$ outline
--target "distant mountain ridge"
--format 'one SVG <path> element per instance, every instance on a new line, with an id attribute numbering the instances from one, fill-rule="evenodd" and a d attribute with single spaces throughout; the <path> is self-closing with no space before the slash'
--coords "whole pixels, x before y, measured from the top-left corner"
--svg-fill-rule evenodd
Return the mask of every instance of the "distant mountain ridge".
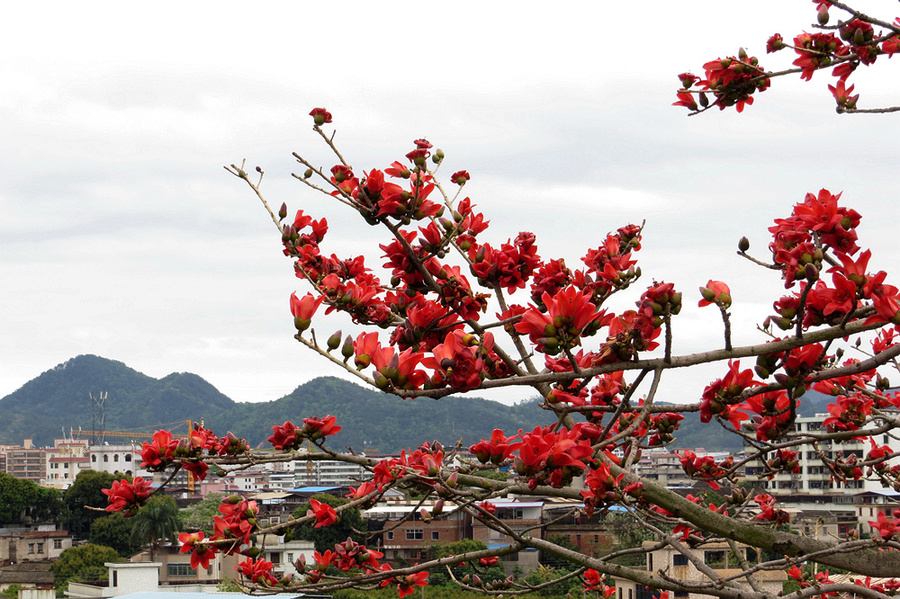
<path id="1" fill-rule="evenodd" d="M 464 447 L 490 436 L 493 428 L 500 428 L 508 435 L 549 423 L 548 414 L 539 408 L 535 399 L 510 406 L 476 397 L 452 396 L 435 401 L 427 398 L 405 400 L 332 377 L 321 377 L 298 386 L 291 394 L 269 402 L 241 403 L 231 400 L 198 375 L 190 373 L 174 373 L 157 380 L 132 369 L 121 362 L 92 355 L 77 356 L 45 372 L 0 400 L 0 443 L 21 443 L 24 438 L 32 438 L 36 446 L 47 446 L 71 428 L 89 430 L 93 425 L 90 394 L 108 393 L 104 426 L 107 431 L 140 429 L 149 432 L 162 427 L 186 431 L 186 420 L 202 421 L 219 435 L 229 431 L 246 438 L 252 447 L 265 443 L 273 425 L 289 420 L 298 424 L 303 417 L 334 415 L 342 429 L 329 443 L 335 450 L 350 447 L 358 451 L 394 452 L 436 439 L 449 446 L 461 440 Z M 717 426 L 700 424 L 698 414 L 688 414 L 680 429 L 675 447 L 701 447 L 711 450 L 740 449 L 740 439 Z M 824 411 L 830 399 L 810 391 L 804 398 L 800 411 L 804 416 Z"/>
<path id="2" fill-rule="evenodd" d="M 105 406 L 105 431 L 141 429 L 149 433 L 158 428 L 186 428 L 185 420 L 202 420 L 219 435 L 229 431 L 246 438 L 254 446 L 264 443 L 272 431 L 272 425 L 289 420 L 299 423 L 303 417 L 334 415 L 343 429 L 331 441 L 334 448 L 349 446 L 361 451 L 368 447 L 391 453 L 435 439 L 450 445 L 461 439 L 468 445 L 490 434 L 494 427 L 515 431 L 521 428 L 530 429 L 546 420 L 546 415 L 532 402 L 509 406 L 480 398 L 452 397 L 436 401 L 428 399 L 405 400 L 332 377 L 318 378 L 301 385 L 287 396 L 270 402 L 240 403 L 232 400 L 196 374 L 175 373 L 156 379 L 135 371 L 121 362 L 92 355 L 80 355 L 50 369 L 0 400 L 0 443 L 21 443 L 24 438 L 32 438 L 36 446 L 47 446 L 72 428 L 90 430 L 94 424 L 90 395 L 109 394 Z"/>

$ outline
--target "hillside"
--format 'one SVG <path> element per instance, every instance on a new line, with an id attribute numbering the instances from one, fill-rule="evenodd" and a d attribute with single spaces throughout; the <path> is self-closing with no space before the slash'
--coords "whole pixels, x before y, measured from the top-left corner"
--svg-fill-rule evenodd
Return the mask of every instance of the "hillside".
<path id="1" fill-rule="evenodd" d="M 179 426 L 183 432 L 185 419 L 202 420 L 219 435 L 229 431 L 247 438 L 252 446 L 264 445 L 273 425 L 289 420 L 299 423 L 303 417 L 335 415 L 343 430 L 330 440 L 333 448 L 393 452 L 436 439 L 449 446 L 460 440 L 467 446 L 489 436 L 494 428 L 500 428 L 508 434 L 548 423 L 547 416 L 532 400 L 509 406 L 475 397 L 447 397 L 437 401 L 424 398 L 405 400 L 332 377 L 318 378 L 301 385 L 285 397 L 268 402 L 236 403 L 203 379 L 192 373 L 173 373 L 159 380 L 135 371 L 121 362 L 84 354 L 48 370 L 0 401 L 0 443 L 17 443 L 30 436 L 39 447 L 49 445 L 65 431 L 92 428 L 91 394 L 108 393 L 106 404 L 106 431 L 138 429 L 151 433 L 156 428 Z M 711 450 L 736 450 L 741 448 L 740 439 L 717 426 L 701 425 L 698 414 L 687 414 L 674 447 L 701 447 Z M 830 398 L 809 391 L 799 408 L 802 416 L 823 412 Z"/>
<path id="2" fill-rule="evenodd" d="M 319 378 L 300 386 L 287 396 L 270 402 L 238 403 L 225 396 L 198 375 L 187 373 L 173 373 L 161 379 L 149 377 L 119 362 L 92 355 L 81 355 L 46 371 L 0 401 L 0 443 L 21 443 L 24 438 L 32 438 L 36 446 L 47 446 L 71 428 L 92 429 L 91 396 L 106 392 L 106 431 L 140 429 L 147 432 L 166 426 L 181 425 L 186 419 L 201 420 L 220 435 L 229 430 L 247 438 L 253 446 L 265 443 L 274 424 L 290 420 L 298 422 L 304 417 L 334 415 L 344 428 L 332 441 L 334 447 L 376 447 L 381 451 L 397 451 L 434 438 L 450 445 L 461 439 L 466 443 L 474 443 L 497 427 L 513 431 L 536 426 L 545 417 L 534 402 L 511 406 L 478 398 L 464 397 L 446 398 L 438 402 L 426 399 L 406 401 L 335 378 Z"/>
<path id="3" fill-rule="evenodd" d="M 287 419 L 298 423 L 301 417 L 334 415 L 343 429 L 329 441 L 334 448 L 351 447 L 356 450 L 374 447 L 383 452 L 418 446 L 424 441 L 437 440 L 449 446 L 461 440 L 467 445 L 489 436 L 495 427 L 511 432 L 523 428 L 532 429 L 547 418 L 534 401 L 509 406 L 475 397 L 447 397 L 437 401 L 425 398 L 403 400 L 391 395 L 367 389 L 340 379 L 323 377 L 301 385 L 290 394 L 276 401 L 252 404 L 241 404 L 228 428 L 236 431 L 240 429 L 248 439 L 264 440 L 271 434 L 271 426 Z"/>
<path id="4" fill-rule="evenodd" d="M 91 355 L 83 355 L 71 359 L 43 373 L 0 401 L 0 442 L 21 443 L 24 437 L 32 437 L 36 446 L 48 445 L 71 427 L 87 429 L 92 428 L 91 393 L 95 397 L 106 391 L 106 430 L 118 430 L 161 425 L 201 416 L 215 417 L 234 408 L 236 404 L 199 376 L 188 373 L 174 373 L 159 380 L 140 373 L 120 362 Z"/>

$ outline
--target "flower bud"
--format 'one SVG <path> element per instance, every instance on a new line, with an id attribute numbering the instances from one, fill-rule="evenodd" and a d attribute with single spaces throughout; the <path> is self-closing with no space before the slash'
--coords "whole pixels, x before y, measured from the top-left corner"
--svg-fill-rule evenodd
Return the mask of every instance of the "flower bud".
<path id="1" fill-rule="evenodd" d="M 749 250 L 750 246 L 750 243 L 748 238 L 744 236 L 739 241 L 738 245 L 739 251 L 743 253 Z"/>
<path id="2" fill-rule="evenodd" d="M 819 271 L 817 267 L 812 263 L 807 263 L 804 268 L 804 274 L 807 280 L 814 281 L 818 279 L 819 275 Z"/>
<path id="3" fill-rule="evenodd" d="M 287 208 L 286 203 L 283 203 L 280 208 L 278 213 L 279 219 L 279 220 L 283 220 L 287 215 Z"/>
<path id="4" fill-rule="evenodd" d="M 341 353 L 343 357 L 345 362 L 354 355 L 355 351 L 354 350 L 352 338 L 349 334 L 345 340 L 343 345 L 341 349 Z"/>
<path id="5" fill-rule="evenodd" d="M 380 373 L 377 373 L 377 376 L 375 380 L 375 385 L 379 390 L 385 391 L 390 388 L 391 384 L 390 385 L 390 380 Z"/>
<path id="6" fill-rule="evenodd" d="M 819 9 L 817 14 L 817 18 L 819 25 L 825 26 L 829 21 L 829 14 L 827 5 L 822 4 Z"/>
<path id="7" fill-rule="evenodd" d="M 308 168 L 304 173 L 303 178 L 306 179 L 310 178 L 313 174 L 313 170 L 310 168 Z"/>
<path id="8" fill-rule="evenodd" d="M 336 349 L 341 344 L 342 336 L 342 331 L 338 330 L 327 339 L 327 345 L 328 351 L 332 351 Z"/>

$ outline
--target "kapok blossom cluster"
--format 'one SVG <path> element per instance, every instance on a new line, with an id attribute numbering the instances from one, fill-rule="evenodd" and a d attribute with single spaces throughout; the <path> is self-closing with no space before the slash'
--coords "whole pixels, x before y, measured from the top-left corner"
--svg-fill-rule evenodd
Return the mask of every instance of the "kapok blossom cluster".
<path id="1" fill-rule="evenodd" d="M 764 91 L 771 85 L 771 78 L 799 72 L 801 80 L 810 81 L 817 70 L 830 68 L 837 81 L 828 88 L 835 100 L 839 112 L 856 110 L 859 94 L 853 94 L 854 85 L 847 85 L 848 77 L 861 66 L 871 66 L 881 56 L 891 57 L 900 50 L 900 16 L 891 23 L 883 23 L 859 13 L 851 13 L 851 18 L 834 26 L 829 25 L 832 4 L 826 0 L 812 0 L 817 7 L 817 22 L 822 31 L 798 33 L 789 44 L 781 34 L 775 33 L 766 42 L 766 52 L 772 53 L 787 49 L 793 50 L 796 56 L 792 63 L 795 69 L 776 73 L 769 73 L 761 67 L 757 58 L 749 56 L 742 47 L 737 55 L 714 60 L 703 65 L 705 75 L 703 79 L 690 73 L 683 73 L 678 76 L 681 83 L 674 105 L 686 107 L 694 113 L 716 106 L 721 110 L 733 105 L 739 113 L 748 105 L 753 104 L 754 93 Z M 874 25 L 881 28 L 877 32 Z"/>

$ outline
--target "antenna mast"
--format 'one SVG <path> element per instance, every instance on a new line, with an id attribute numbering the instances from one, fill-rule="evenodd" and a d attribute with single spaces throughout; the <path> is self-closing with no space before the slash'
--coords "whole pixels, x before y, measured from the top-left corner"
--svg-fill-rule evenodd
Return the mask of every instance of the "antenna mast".
<path id="1" fill-rule="evenodd" d="M 96 398 L 89 392 L 89 396 L 91 400 L 92 418 L 92 426 L 91 443 L 101 445 L 105 442 L 105 419 L 106 415 L 105 404 L 109 392 L 100 392 Z"/>

